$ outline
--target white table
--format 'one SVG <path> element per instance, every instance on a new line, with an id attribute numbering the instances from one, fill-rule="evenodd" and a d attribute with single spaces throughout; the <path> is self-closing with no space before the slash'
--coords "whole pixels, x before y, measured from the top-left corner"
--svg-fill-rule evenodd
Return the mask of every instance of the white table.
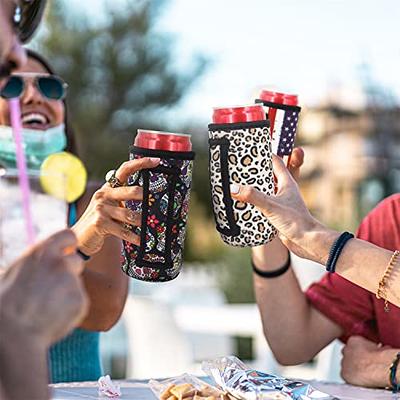
<path id="1" fill-rule="evenodd" d="M 313 386 L 326 393 L 336 396 L 341 400 L 400 400 L 400 395 L 393 395 L 390 391 L 366 389 L 342 384 L 334 384 L 319 382 L 312 382 Z M 83 382 L 81 383 L 74 383 L 50 385 L 53 391 L 52 400 L 68 400 L 97 399 L 105 399 L 99 397 L 97 393 L 97 382 Z M 157 400 L 151 391 L 146 383 L 130 381 L 116 381 L 121 385 L 122 396 L 118 399 L 125 400 Z"/>
<path id="2" fill-rule="evenodd" d="M 58 384 L 50 385 L 53 391 L 51 399 L 54 400 L 65 400 L 100 399 L 104 400 L 108 398 L 98 396 L 97 386 L 97 382 L 80 382 L 78 383 Z M 150 389 L 147 384 L 138 382 L 128 381 L 116 381 L 121 387 L 122 396 L 118 399 L 125 400 L 157 400 Z"/>

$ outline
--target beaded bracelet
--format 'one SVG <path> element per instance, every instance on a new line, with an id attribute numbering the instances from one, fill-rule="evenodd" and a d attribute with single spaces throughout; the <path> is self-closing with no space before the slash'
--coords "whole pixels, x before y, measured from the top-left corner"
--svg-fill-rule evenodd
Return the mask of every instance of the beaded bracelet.
<path id="1" fill-rule="evenodd" d="M 400 388 L 400 384 L 397 382 L 397 378 L 396 377 L 397 373 L 398 365 L 400 361 L 400 352 L 398 353 L 397 353 L 396 357 L 393 361 L 390 367 L 389 378 L 390 386 L 392 389 L 393 393 L 395 393 L 399 392 Z"/>
<path id="2" fill-rule="evenodd" d="M 376 294 L 376 298 L 379 299 L 383 299 L 384 301 L 384 308 L 385 312 L 389 312 L 389 307 L 387 298 L 387 294 L 386 292 L 388 280 L 392 272 L 395 265 L 400 254 L 400 251 L 396 250 L 393 254 L 381 279 L 379 282 L 378 287 Z"/>
<path id="3" fill-rule="evenodd" d="M 328 260 L 326 264 L 326 268 L 327 272 L 331 273 L 335 273 L 336 264 L 343 249 L 345 245 L 350 239 L 354 238 L 354 235 L 348 232 L 343 232 L 335 241 L 332 246 L 330 250 Z"/>

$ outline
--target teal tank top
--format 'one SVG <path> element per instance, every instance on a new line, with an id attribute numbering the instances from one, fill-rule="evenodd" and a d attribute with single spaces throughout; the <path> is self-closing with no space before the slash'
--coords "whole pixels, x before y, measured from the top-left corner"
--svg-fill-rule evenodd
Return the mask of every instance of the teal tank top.
<path id="1" fill-rule="evenodd" d="M 51 383 L 96 380 L 102 375 L 102 369 L 100 357 L 100 349 L 99 347 L 100 333 L 77 328 L 70 334 L 52 346 L 49 351 L 50 367 L 50 377 Z M 76 204 L 72 203 L 69 209 L 68 221 L 70 226 L 76 222 L 77 217 Z"/>

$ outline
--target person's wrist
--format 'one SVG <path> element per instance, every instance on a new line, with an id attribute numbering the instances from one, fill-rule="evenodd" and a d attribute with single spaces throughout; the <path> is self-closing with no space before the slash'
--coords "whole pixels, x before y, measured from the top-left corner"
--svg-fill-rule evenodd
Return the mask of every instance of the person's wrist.
<path id="1" fill-rule="evenodd" d="M 0 353 L 4 353 L 7 349 L 11 352 L 17 348 L 21 350 L 22 344 L 27 347 L 38 352 L 45 352 L 50 345 L 49 341 L 46 338 L 38 329 L 34 329 L 30 324 L 24 324 L 23 318 L 10 316 L 1 313 L 2 328 L 0 344 Z"/>
<path id="2" fill-rule="evenodd" d="M 303 243 L 302 247 L 306 249 L 308 253 L 310 260 L 317 262 L 324 265 L 327 263 L 329 256 L 329 252 L 333 244 L 340 234 L 340 233 L 327 227 L 323 225 L 318 221 L 314 220 L 312 224 L 310 224 L 309 228 L 304 234 Z"/>
<path id="3" fill-rule="evenodd" d="M 378 357 L 379 363 L 381 366 L 380 371 L 379 378 L 382 383 L 381 387 L 387 387 L 392 388 L 391 375 L 391 368 L 399 352 L 399 349 L 389 348 L 385 350 L 382 350 Z M 396 369 L 396 377 L 395 381 L 400 385 L 400 364 Z"/>
<path id="4" fill-rule="evenodd" d="M 49 398 L 47 382 L 48 382 L 47 353 L 50 344 L 45 341 L 43 335 L 39 335 L 22 324 L 14 318 L 7 317 L 5 321 L 2 317 L 1 337 L 0 344 L 0 370 L 3 371 L 4 379 L 2 388 L 9 398 L 24 399 L 30 398 L 39 399 L 45 399 Z M 22 375 L 27 372 L 23 385 L 16 384 L 14 378 Z"/>
<path id="5" fill-rule="evenodd" d="M 75 234 L 77 238 L 77 248 L 86 256 L 90 257 L 97 253 L 99 246 L 101 249 L 101 242 L 105 239 L 101 238 L 97 238 L 96 234 L 94 234 L 87 229 L 84 229 L 79 222 L 77 224 L 71 227 L 71 229 Z"/>
<path id="6" fill-rule="evenodd" d="M 367 387 L 383 388 L 387 388 L 391 387 L 390 378 L 390 368 L 398 352 L 399 351 L 388 347 L 386 350 L 382 349 L 368 353 L 368 360 L 364 360 L 363 364 L 369 366 L 362 371 L 363 378 L 360 384 Z M 398 370 L 396 376 L 399 383 L 399 372 Z"/>
<path id="7" fill-rule="evenodd" d="M 251 255 L 253 263 L 256 265 L 259 270 L 266 271 L 270 271 L 275 270 L 281 266 L 287 261 L 288 257 L 288 250 L 277 236 L 273 240 L 266 244 L 261 246 L 253 247 L 251 251 L 252 253 Z"/>

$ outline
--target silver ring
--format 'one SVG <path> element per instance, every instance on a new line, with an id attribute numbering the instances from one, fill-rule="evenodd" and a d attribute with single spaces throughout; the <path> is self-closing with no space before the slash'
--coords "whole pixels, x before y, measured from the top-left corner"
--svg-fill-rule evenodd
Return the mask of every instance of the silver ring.
<path id="1" fill-rule="evenodd" d="M 113 170 L 108 171 L 105 177 L 106 182 L 113 188 L 121 187 L 125 185 L 116 177 L 116 171 L 115 169 Z"/>

